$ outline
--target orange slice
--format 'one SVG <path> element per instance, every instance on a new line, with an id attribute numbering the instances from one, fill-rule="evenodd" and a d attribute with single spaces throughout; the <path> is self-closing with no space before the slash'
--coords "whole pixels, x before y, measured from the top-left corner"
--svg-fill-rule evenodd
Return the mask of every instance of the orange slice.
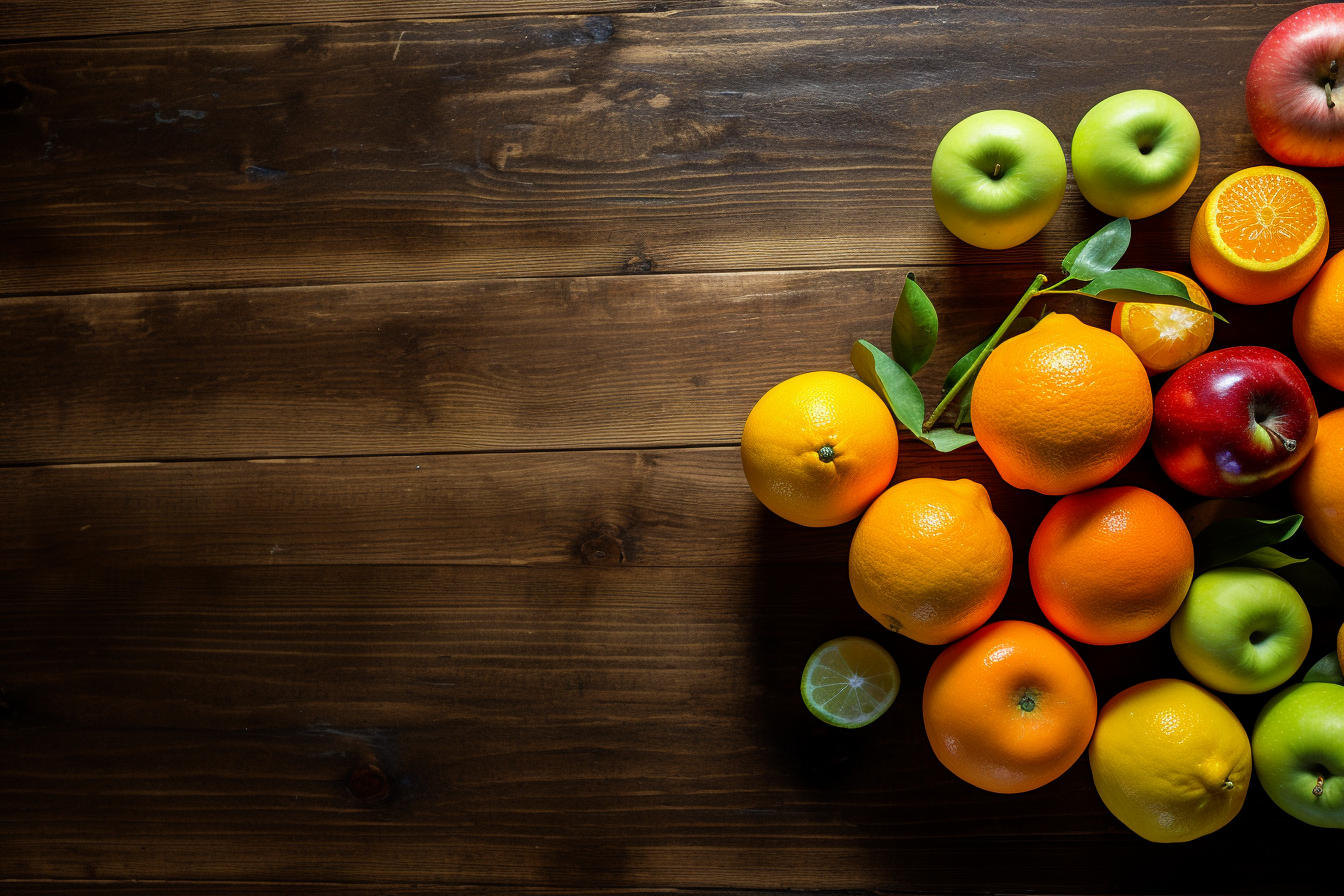
<path id="1" fill-rule="evenodd" d="M 1191 263 L 1197 277 L 1214 292 L 1236 303 L 1256 305 L 1279 301 L 1295 294 L 1309 282 L 1324 261 L 1329 239 L 1329 225 L 1323 198 L 1310 181 L 1297 172 L 1274 166 L 1256 166 L 1232 174 L 1211 191 L 1198 212 L 1191 235 Z"/>
<path id="2" fill-rule="evenodd" d="M 1111 331 L 1122 339 L 1135 353 L 1150 376 L 1177 368 L 1207 350 L 1214 334 L 1214 318 L 1210 315 L 1172 304 L 1132 303 L 1116 303 L 1112 316 Z M 1161 272 L 1184 282 L 1192 301 L 1206 308 L 1212 307 L 1204 291 L 1196 281 L 1179 273 L 1168 271 Z"/>

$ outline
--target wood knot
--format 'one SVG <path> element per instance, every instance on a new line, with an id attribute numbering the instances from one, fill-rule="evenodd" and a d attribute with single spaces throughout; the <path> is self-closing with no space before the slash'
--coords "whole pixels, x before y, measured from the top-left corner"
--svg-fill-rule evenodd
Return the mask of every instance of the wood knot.
<path id="1" fill-rule="evenodd" d="M 592 43 L 603 43 L 610 39 L 614 32 L 614 26 L 609 16 L 594 16 L 585 20 L 582 26 L 582 31 Z"/>
<path id="2" fill-rule="evenodd" d="M 0 112 L 13 112 L 18 110 L 30 96 L 29 91 L 24 85 L 16 81 L 6 81 L 0 87 Z"/>
<path id="3" fill-rule="evenodd" d="M 368 802 L 377 802 L 387 798 L 390 793 L 390 785 L 384 772 L 376 765 L 370 763 L 356 768 L 351 774 L 347 784 L 350 794 L 357 799 Z"/>
<path id="4" fill-rule="evenodd" d="M 625 562 L 626 557 L 624 547 L 619 530 L 601 531 L 581 542 L 578 549 L 584 563 L 594 565 L 619 565 Z"/>
<path id="5" fill-rule="evenodd" d="M 643 254 L 640 254 L 629 259 L 623 266 L 623 273 L 630 274 L 641 274 L 653 272 L 654 267 L 654 261 Z"/>

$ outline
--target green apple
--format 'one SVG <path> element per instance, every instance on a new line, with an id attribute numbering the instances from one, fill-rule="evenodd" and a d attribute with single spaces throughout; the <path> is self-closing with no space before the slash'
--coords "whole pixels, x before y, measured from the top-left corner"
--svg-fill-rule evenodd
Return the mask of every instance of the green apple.
<path id="1" fill-rule="evenodd" d="M 1017 111 L 993 110 L 970 115 L 946 132 L 935 153 L 931 171 L 933 202 L 938 215 L 949 231 L 969 244 L 986 249 L 1005 249 L 1022 243 L 1036 235 L 1056 213 L 1064 196 L 1067 172 L 1063 151 L 1056 136 L 1039 120 Z"/>
<path id="2" fill-rule="evenodd" d="M 1195 679 L 1211 689 L 1234 694 L 1262 693 L 1283 683 L 1297 671 L 1309 650 L 1312 631 L 1311 615 L 1298 593 L 1288 582 L 1271 572 L 1259 568 L 1223 567 L 1207 571 L 1195 579 L 1184 601 L 1171 620 L 1170 638 L 1178 659 Z"/>
<path id="3" fill-rule="evenodd" d="M 1109 97 L 1093 107 L 1079 123 L 1073 135 L 1071 154 L 1075 180 L 1084 198 L 1097 209 L 1113 217 L 1143 218 L 1165 210 L 1183 195 L 1195 177 L 1200 153 L 1200 133 L 1192 116 L 1180 102 L 1165 93 L 1152 90 L 1132 90 Z"/>
<path id="4" fill-rule="evenodd" d="M 1253 764 L 1262 785 L 1273 801 L 1287 813 L 1310 824 L 1322 827 L 1344 828 L 1344 686 L 1325 682 L 1295 684 L 1276 694 L 1264 707 L 1255 724 L 1252 737 Z"/>

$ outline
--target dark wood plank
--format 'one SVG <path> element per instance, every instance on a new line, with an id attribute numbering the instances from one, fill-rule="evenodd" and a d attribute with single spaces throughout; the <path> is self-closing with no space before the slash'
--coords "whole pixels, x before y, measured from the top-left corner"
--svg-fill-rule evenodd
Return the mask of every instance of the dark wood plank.
<path id="1" fill-rule="evenodd" d="M 647 0 L 324 0 L 286 5 L 263 0 L 138 0 L 132 3 L 82 3 L 77 0 L 6 0 L 0 7 L 0 40 L 13 41 L 136 32 L 175 31 L 238 26 L 339 23 L 364 21 L 425 20 L 506 15 L 607 13 L 706 5 L 707 0 L 671 0 L 656 4 Z M 733 0 L 715 0 L 716 4 L 727 4 Z"/>
<path id="2" fill-rule="evenodd" d="M 850 371 L 849 348 L 857 337 L 888 346 L 891 314 L 905 271 L 885 270 L 490 281 L 11 299 L 0 303 L 0 406 L 7 416 L 0 463 L 132 460 L 735 444 L 751 406 L 769 387 L 797 373 L 817 369 Z M 942 312 L 940 347 L 919 381 L 934 402 L 946 369 L 992 331 L 1036 272 L 1018 265 L 981 284 L 952 268 L 923 268 L 915 272 Z M 1104 325 L 1110 306 L 1090 301 L 1066 306 Z"/>
<path id="3" fill-rule="evenodd" d="M 68 565 L 437 564 L 712 566 L 845 559 L 854 524 L 809 532 L 805 540 L 776 537 L 794 526 L 765 511 L 745 484 L 737 447 L 686 450 L 602 451 L 198 463 L 78 465 L 0 469 L 0 568 Z M 1004 485 L 977 446 L 942 456 L 912 441 L 904 442 L 896 477 L 972 478 L 985 483 L 1000 515 L 1013 520 L 1049 500 Z M 1156 481 L 1156 464 L 1139 460 L 1132 475 Z"/>
<path id="4" fill-rule="evenodd" d="M 1327 856 L 1335 835 L 1278 813 L 1257 788 L 1240 818 L 1222 832 L 1183 847 L 1179 869 L 1153 877 L 1150 863 L 1170 851 L 1124 832 L 1099 802 L 1084 760 L 1046 789 L 1010 796 L 985 793 L 956 780 L 938 764 L 922 733 L 918 694 L 935 650 L 883 631 L 849 597 L 840 563 L 798 568 L 710 569 L 336 568 L 149 570 L 50 569 L 13 576 L 0 613 L 0 683 L 6 705 L 0 724 L 1 878 L 173 878 L 639 887 L 872 887 L 944 893 L 988 890 L 1032 868 L 1032 889 L 1048 892 L 1313 892 L 1312 877 L 1283 879 L 1278 843 Z M 888 645 L 905 671 L 902 696 L 883 720 L 857 732 L 829 728 L 811 717 L 796 696 L 798 670 L 816 642 L 843 633 L 865 633 Z M 1179 668 L 1164 639 L 1116 648 L 1081 648 L 1104 698 L 1137 680 Z M 1040 619 L 1023 576 L 1019 577 L 1000 614 Z M 1253 718 L 1259 700 L 1231 698 L 1241 716 Z"/>
<path id="5" fill-rule="evenodd" d="M 858 337 L 887 348 L 891 314 L 905 271 L 875 270 L 457 282 L 26 298 L 0 301 L 0 406 L 6 414 L 0 464 L 501 451 L 537 449 L 736 444 L 751 406 L 771 386 L 797 373 L 823 368 L 851 372 L 848 349 Z M 940 310 L 941 332 L 937 351 L 917 379 L 931 408 L 952 363 L 996 328 L 1036 270 L 1026 266 L 1003 266 L 987 279 L 957 268 L 920 268 L 913 271 Z M 1287 306 L 1247 307 L 1218 303 L 1231 325 L 1219 325 L 1215 347 L 1242 342 L 1271 344 L 1293 353 Z M 1095 325 L 1108 326 L 1111 306 L 1091 299 L 1051 303 Z M 1323 412 L 1338 404 L 1338 392 L 1313 381 Z M 1127 264 L 1156 263 L 1141 247 L 1127 256 Z"/>
<path id="6" fill-rule="evenodd" d="M 1103 221 L 1070 189 L 1062 211 L 1040 237 L 1013 251 L 973 251 L 947 234 L 932 211 L 927 174 L 934 146 L 954 121 L 989 104 L 1037 114 L 1065 141 L 1090 105 L 1121 88 L 1150 87 L 1171 91 L 1190 107 L 1206 135 L 1201 170 L 1186 200 L 1143 228 L 1165 266 L 1185 262 L 1187 233 L 1200 198 L 1228 172 L 1267 160 L 1248 132 L 1241 84 L 1250 56 L 1268 29 L 1301 3 L 1171 5 L 1166 3 L 881 5 L 846 3 L 583 17 L 505 17 L 453 22 L 294 26 L 87 39 L 0 48 L 0 77 L 21 86 L 18 109 L 0 114 L 0 217 L 9 220 L 0 294 L 548 275 L 1015 262 L 1046 266 Z M 1344 199 L 1344 173 L 1322 169 L 1312 173 L 1331 206 Z"/>

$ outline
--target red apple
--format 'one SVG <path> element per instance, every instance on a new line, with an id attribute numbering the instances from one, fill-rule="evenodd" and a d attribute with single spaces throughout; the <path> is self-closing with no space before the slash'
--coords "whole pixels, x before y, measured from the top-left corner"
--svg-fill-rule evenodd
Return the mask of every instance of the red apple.
<path id="1" fill-rule="evenodd" d="M 1344 166 L 1344 98 L 1336 88 L 1344 88 L 1340 78 L 1344 73 L 1344 2 L 1311 6 L 1286 18 L 1267 35 L 1254 54 L 1246 80 L 1246 105 L 1253 133 L 1265 151 L 1283 164 L 1305 166 Z"/>
<path id="2" fill-rule="evenodd" d="M 1181 487 L 1207 497 L 1241 497 L 1259 493 L 1286 479 L 1303 463 L 1315 440 L 1318 422 L 1317 409 L 1309 387 L 1298 367 L 1281 352 L 1258 346 L 1238 346 L 1203 354 L 1179 368 L 1161 388 L 1155 398 L 1152 437 L 1153 449 L 1162 468 Z"/>

